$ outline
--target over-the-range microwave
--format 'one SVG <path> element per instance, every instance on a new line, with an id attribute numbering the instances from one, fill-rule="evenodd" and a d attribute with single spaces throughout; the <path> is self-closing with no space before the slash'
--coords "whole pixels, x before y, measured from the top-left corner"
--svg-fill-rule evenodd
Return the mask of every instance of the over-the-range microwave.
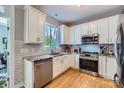
<path id="1" fill-rule="evenodd" d="M 97 34 L 92 34 L 90 35 L 83 35 L 81 38 L 81 43 L 84 44 L 98 44 L 99 42 L 99 35 Z"/>

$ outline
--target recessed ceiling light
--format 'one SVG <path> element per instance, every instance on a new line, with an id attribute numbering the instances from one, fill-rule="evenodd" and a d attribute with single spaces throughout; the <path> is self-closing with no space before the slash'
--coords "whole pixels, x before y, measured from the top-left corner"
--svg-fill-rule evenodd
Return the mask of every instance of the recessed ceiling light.
<path id="1" fill-rule="evenodd" d="M 82 7 L 84 5 L 78 5 L 78 7 Z"/>

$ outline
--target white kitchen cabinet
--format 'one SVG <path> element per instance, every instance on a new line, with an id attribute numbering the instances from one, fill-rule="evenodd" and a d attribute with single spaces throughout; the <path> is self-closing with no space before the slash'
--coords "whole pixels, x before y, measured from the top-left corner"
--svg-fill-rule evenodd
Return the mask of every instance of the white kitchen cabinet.
<path id="1" fill-rule="evenodd" d="M 106 78 L 114 80 L 114 76 L 116 72 L 117 68 L 117 63 L 115 57 L 101 56 L 99 56 L 99 68 L 98 66 L 99 70 L 98 72 L 99 74 L 100 75 Z"/>
<path id="2" fill-rule="evenodd" d="M 93 22 L 89 22 L 89 30 L 88 34 L 97 34 L 98 32 L 98 22 L 96 21 L 91 21 Z"/>
<path id="3" fill-rule="evenodd" d="M 70 66 L 69 65 L 69 55 L 64 55 L 63 58 L 64 62 L 63 63 L 64 67 L 63 65 L 63 71 L 67 70 Z"/>
<path id="4" fill-rule="evenodd" d="M 71 37 L 69 29 L 69 27 L 65 25 L 61 25 L 60 28 L 60 43 L 61 45 L 66 44 L 70 44 L 71 42 Z"/>
<path id="5" fill-rule="evenodd" d="M 98 73 L 103 76 L 106 76 L 106 65 L 107 59 L 106 61 L 106 56 L 99 56 L 98 69 Z"/>
<path id="6" fill-rule="evenodd" d="M 74 63 L 74 67 L 75 69 L 79 69 L 79 54 L 75 54 L 74 56 L 75 58 Z"/>
<path id="7" fill-rule="evenodd" d="M 79 54 L 70 54 L 69 57 L 69 65 L 70 67 L 75 69 L 79 69 Z"/>
<path id="8" fill-rule="evenodd" d="M 107 57 L 107 68 L 106 66 L 107 70 L 106 73 L 107 71 L 107 77 L 113 80 L 114 80 L 114 75 L 116 74 L 117 68 L 117 63 L 115 57 Z"/>
<path id="9" fill-rule="evenodd" d="M 99 44 L 108 44 L 108 40 L 109 34 L 108 36 L 109 32 L 109 22 L 108 18 L 105 18 L 98 21 L 98 28 L 99 40 Z"/>
<path id="10" fill-rule="evenodd" d="M 89 24 L 88 23 L 84 23 L 80 25 L 81 27 L 81 36 L 86 35 L 88 35 L 89 31 Z"/>
<path id="11" fill-rule="evenodd" d="M 75 55 L 71 54 L 69 56 L 69 66 L 72 68 L 74 68 L 75 64 L 74 63 L 74 56 Z"/>
<path id="12" fill-rule="evenodd" d="M 53 57 L 53 78 L 57 77 L 59 75 L 65 71 L 70 67 L 69 64 L 69 59 L 68 55 L 62 55 L 64 56 Z"/>
<path id="13" fill-rule="evenodd" d="M 110 17 L 109 18 L 109 44 L 114 44 L 116 41 L 116 32 L 119 25 L 119 15 L 114 16 Z"/>
<path id="14" fill-rule="evenodd" d="M 59 57 L 54 57 L 53 60 L 53 78 L 57 77 L 60 73 L 61 75 L 61 58 Z"/>
<path id="15" fill-rule="evenodd" d="M 24 27 L 25 25 L 24 29 L 25 27 L 24 38 L 24 42 L 27 43 L 44 43 L 44 29 L 45 19 L 46 15 L 40 11 L 30 6 L 25 6 L 24 11 Z"/>
<path id="16" fill-rule="evenodd" d="M 74 26 L 70 27 L 70 35 L 72 35 L 70 38 L 68 35 L 68 39 L 71 38 L 72 45 L 73 44 L 81 44 L 81 31 L 80 27 L 82 26 L 79 25 Z"/>

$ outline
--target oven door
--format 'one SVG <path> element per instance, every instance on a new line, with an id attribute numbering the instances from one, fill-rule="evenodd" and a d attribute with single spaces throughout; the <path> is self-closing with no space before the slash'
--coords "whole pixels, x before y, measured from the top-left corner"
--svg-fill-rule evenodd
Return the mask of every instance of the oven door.
<path id="1" fill-rule="evenodd" d="M 82 70 L 86 70 L 98 73 L 98 61 L 91 60 L 80 58 L 80 61 L 79 66 L 81 70 L 84 69 Z"/>

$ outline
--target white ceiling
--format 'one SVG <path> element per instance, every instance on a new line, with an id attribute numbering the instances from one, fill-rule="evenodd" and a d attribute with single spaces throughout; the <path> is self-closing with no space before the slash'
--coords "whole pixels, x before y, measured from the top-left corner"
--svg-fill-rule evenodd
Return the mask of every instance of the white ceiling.
<path id="1" fill-rule="evenodd" d="M 43 11 L 50 16 L 64 23 L 71 23 L 79 21 L 83 19 L 90 18 L 91 16 L 95 16 L 106 13 L 113 12 L 122 11 L 122 10 L 124 7 L 124 6 L 118 5 L 83 5 L 80 7 L 77 6 L 79 5 L 36 5 L 38 6 L 33 6 L 35 7 L 42 10 Z M 58 14 L 58 16 L 55 16 L 55 14 Z"/>

